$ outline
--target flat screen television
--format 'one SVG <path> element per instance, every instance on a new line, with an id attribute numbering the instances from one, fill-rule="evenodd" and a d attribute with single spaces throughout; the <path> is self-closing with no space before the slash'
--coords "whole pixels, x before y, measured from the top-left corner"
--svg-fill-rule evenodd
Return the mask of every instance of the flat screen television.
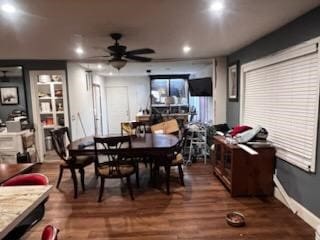
<path id="1" fill-rule="evenodd" d="M 190 79 L 188 80 L 190 95 L 193 96 L 212 96 L 212 79 L 211 77 L 207 77 L 205 78 L 194 79 Z"/>

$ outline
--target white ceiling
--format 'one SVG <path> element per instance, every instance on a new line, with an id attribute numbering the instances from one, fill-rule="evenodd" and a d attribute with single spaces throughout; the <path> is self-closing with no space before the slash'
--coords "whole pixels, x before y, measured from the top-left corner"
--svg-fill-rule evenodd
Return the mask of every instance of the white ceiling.
<path id="1" fill-rule="evenodd" d="M 216 0 L 66 0 L 0 0 L 1 3 L 8 2 L 13 2 L 18 10 L 14 14 L 0 13 L 0 47 L 1 59 L 64 59 L 73 60 L 78 59 L 73 49 L 78 45 L 82 45 L 85 51 L 84 57 L 93 56 L 103 54 L 99 47 L 104 47 L 113 43 L 108 36 L 111 32 L 119 32 L 124 34 L 123 43 L 130 49 L 148 47 L 156 50 L 154 57 L 158 59 L 169 58 L 202 58 L 228 54 L 252 42 L 262 36 L 276 29 L 320 4 L 318 0 L 223 0 L 226 9 L 220 14 L 208 10 L 211 3 Z M 184 55 L 181 50 L 183 44 L 188 44 L 193 48 L 189 55 Z"/>
<path id="2" fill-rule="evenodd" d="M 79 63 L 83 68 L 94 71 L 100 75 L 107 76 L 114 76 L 112 77 L 121 76 L 138 76 L 157 75 L 184 74 L 199 75 L 203 74 L 207 77 L 212 75 L 212 60 L 186 60 L 184 61 L 179 61 L 171 62 L 173 61 L 161 62 L 142 63 L 132 62 L 128 63 L 126 66 L 119 71 L 111 66 L 107 64 L 87 63 Z M 151 70 L 151 73 L 146 72 L 147 70 Z"/>

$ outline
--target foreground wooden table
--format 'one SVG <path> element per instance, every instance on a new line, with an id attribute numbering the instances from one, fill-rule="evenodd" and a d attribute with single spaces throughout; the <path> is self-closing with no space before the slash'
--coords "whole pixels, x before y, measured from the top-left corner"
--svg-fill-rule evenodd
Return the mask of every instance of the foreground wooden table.
<path id="1" fill-rule="evenodd" d="M 11 231 L 40 204 L 48 197 L 50 188 L 53 186 L 50 185 L 46 186 L 24 186 L 4 187 L 0 187 L 0 239 L 4 238 L 7 234 Z"/>
<path id="2" fill-rule="evenodd" d="M 24 173 L 26 173 L 31 170 L 35 163 L 23 163 L 19 164 L 0 164 L 0 184 L 17 175 Z"/>

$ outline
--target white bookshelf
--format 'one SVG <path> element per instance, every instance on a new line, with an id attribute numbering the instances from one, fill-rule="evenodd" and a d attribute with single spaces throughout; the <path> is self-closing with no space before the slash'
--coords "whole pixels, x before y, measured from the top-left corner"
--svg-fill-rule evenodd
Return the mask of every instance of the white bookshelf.
<path id="1" fill-rule="evenodd" d="M 50 131 L 53 129 L 68 125 L 69 121 L 68 114 L 68 108 L 65 70 L 49 71 L 42 70 L 44 71 L 30 71 L 30 80 L 32 101 L 33 119 L 36 131 L 36 138 L 37 146 L 40 158 L 42 162 L 47 151 L 45 143 L 45 137 L 50 136 Z"/>

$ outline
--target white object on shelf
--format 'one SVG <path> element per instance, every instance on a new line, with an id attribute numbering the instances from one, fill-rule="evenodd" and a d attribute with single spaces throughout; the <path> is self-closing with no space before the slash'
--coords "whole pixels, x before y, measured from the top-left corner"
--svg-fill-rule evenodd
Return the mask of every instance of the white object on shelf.
<path id="1" fill-rule="evenodd" d="M 43 128 L 46 129 L 51 129 L 56 128 L 59 126 L 55 125 L 43 125 Z"/>
<path id="2" fill-rule="evenodd" d="M 41 104 L 41 112 L 51 112 L 51 107 L 49 102 L 43 102 L 39 103 Z"/>
<path id="3" fill-rule="evenodd" d="M 40 75 L 39 75 L 38 79 L 39 83 L 46 83 L 51 82 L 51 78 L 50 75 L 44 74 Z"/>

